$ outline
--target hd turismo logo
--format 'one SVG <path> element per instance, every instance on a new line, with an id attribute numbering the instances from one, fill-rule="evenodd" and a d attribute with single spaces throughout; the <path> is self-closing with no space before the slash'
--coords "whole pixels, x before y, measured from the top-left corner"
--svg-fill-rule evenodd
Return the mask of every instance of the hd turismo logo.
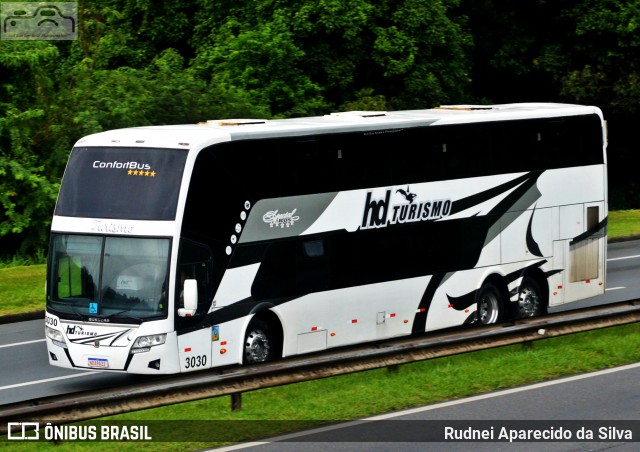
<path id="1" fill-rule="evenodd" d="M 407 223 L 419 221 L 436 220 L 450 215 L 452 211 L 452 201 L 449 199 L 427 200 L 426 201 L 418 200 L 418 196 L 408 188 L 395 190 L 394 200 L 401 199 L 401 203 L 392 203 L 392 189 L 387 189 L 383 198 L 374 199 L 371 191 L 367 192 L 364 208 L 361 229 L 379 228 L 400 223 Z"/>

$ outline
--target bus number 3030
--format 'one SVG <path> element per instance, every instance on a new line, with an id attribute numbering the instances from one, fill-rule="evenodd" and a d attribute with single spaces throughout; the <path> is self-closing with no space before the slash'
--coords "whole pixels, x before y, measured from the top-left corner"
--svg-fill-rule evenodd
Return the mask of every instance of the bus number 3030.
<path id="1" fill-rule="evenodd" d="M 207 361 L 207 359 L 206 355 L 200 355 L 202 356 L 187 357 L 185 361 L 185 367 L 186 369 L 205 366 Z"/>

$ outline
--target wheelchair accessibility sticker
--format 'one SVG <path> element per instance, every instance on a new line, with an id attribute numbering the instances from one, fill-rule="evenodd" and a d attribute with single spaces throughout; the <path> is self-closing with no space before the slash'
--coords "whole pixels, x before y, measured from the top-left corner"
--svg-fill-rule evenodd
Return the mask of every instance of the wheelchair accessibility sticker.
<path id="1" fill-rule="evenodd" d="M 75 40 L 77 36 L 77 2 L 52 2 L 48 3 L 32 2 L 7 2 L 0 4 L 0 39 L 5 40 Z"/>

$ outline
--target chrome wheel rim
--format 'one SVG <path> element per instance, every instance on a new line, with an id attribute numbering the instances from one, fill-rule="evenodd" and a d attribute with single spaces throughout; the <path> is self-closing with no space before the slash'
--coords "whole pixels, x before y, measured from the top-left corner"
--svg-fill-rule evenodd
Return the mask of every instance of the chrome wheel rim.
<path id="1" fill-rule="evenodd" d="M 492 293 L 486 293 L 481 299 L 478 306 L 479 314 L 479 320 L 481 324 L 491 324 L 496 322 L 499 314 L 499 305 L 497 297 Z"/>
<path id="2" fill-rule="evenodd" d="M 519 298 L 519 308 L 521 317 L 531 317 L 535 315 L 539 311 L 540 303 L 540 298 L 538 294 L 533 290 L 529 287 L 525 287 L 520 293 Z"/>
<path id="3" fill-rule="evenodd" d="M 266 334 L 261 330 L 252 330 L 247 336 L 245 343 L 245 355 L 248 363 L 265 362 L 269 358 L 270 347 L 269 340 Z"/>

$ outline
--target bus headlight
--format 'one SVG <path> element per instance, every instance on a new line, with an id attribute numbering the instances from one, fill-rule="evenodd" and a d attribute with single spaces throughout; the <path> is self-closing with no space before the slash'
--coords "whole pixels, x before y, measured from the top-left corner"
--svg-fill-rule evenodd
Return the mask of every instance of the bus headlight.
<path id="1" fill-rule="evenodd" d="M 165 334 L 161 334 L 145 336 L 138 337 L 134 342 L 132 347 L 132 351 L 136 349 L 141 349 L 150 348 L 150 347 L 164 344 L 166 340 L 166 332 Z"/>
<path id="2" fill-rule="evenodd" d="M 54 344 L 55 344 L 61 347 L 66 348 L 66 343 L 63 335 L 61 331 L 56 330 L 46 325 L 45 330 L 46 336 L 52 340 Z"/>

